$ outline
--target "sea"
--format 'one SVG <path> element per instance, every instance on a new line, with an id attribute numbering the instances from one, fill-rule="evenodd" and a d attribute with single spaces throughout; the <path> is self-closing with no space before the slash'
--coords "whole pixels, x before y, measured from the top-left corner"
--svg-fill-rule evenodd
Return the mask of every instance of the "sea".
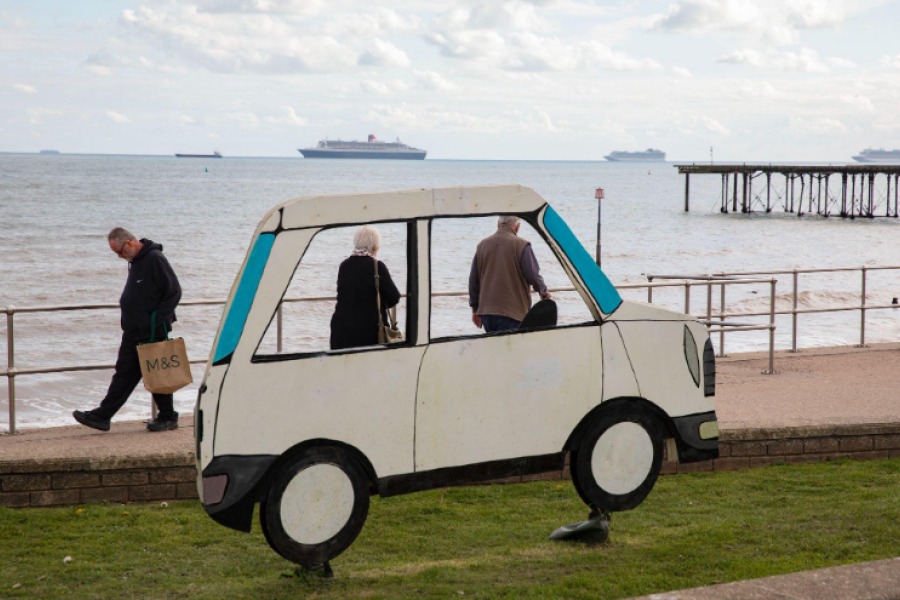
<path id="1" fill-rule="evenodd" d="M 422 161 L 312 160 L 297 158 L 178 159 L 174 157 L 0 154 L 0 308 L 117 304 L 127 273 L 127 264 L 110 251 L 105 234 L 117 225 L 160 243 L 181 282 L 184 300 L 226 300 L 259 222 L 270 207 L 287 199 L 312 194 L 345 194 L 434 187 L 514 183 L 530 187 L 552 204 L 593 256 L 596 246 L 598 206 L 594 189 L 602 187 L 602 269 L 616 286 L 646 283 L 648 275 L 697 275 L 715 272 L 900 265 L 899 219 L 847 219 L 760 213 L 720 214 L 720 177 L 696 175 L 691 178 L 691 211 L 684 212 L 684 180 L 672 163 L 649 163 L 426 160 Z M 14 313 L 14 365 L 20 369 L 113 364 L 121 335 L 118 309 Z M 112 370 L 19 375 L 14 379 L 18 428 L 72 424 L 71 411 L 96 407 L 105 394 Z M 434 224 L 433 283 L 434 292 L 465 292 L 475 244 L 495 229 L 493 218 Z M 337 265 L 352 251 L 353 229 L 320 233 L 297 272 L 286 297 L 326 297 L 335 294 Z M 326 348 L 333 300 L 285 305 L 283 351 Z M 860 272 L 805 274 L 799 278 L 799 308 L 809 309 L 860 304 Z M 860 312 L 801 315 L 798 319 L 798 345 L 803 348 L 859 343 Z M 179 307 L 174 336 L 184 337 L 191 360 L 207 358 L 222 314 L 222 305 Z M 431 329 L 439 335 L 475 335 L 465 295 L 436 298 Z M 385 223 L 380 254 L 402 292 L 406 289 L 405 228 Z M 729 312 L 751 313 L 769 310 L 769 284 L 730 287 L 727 294 Z M 867 304 L 889 304 L 900 295 L 900 269 L 867 273 Z M 900 340 L 900 311 L 880 310 L 866 314 L 866 342 Z M 556 288 L 569 283 L 542 241 L 526 225 L 521 234 L 532 241 L 547 283 Z M 766 331 L 729 333 L 725 339 L 727 353 L 766 349 Z M 151 396 L 140 386 L 115 420 L 148 419 Z M 562 321 L 581 319 L 586 312 L 576 293 L 557 292 Z M 194 365 L 194 384 L 175 394 L 176 411 L 191 413 L 204 365 Z M 684 312 L 684 288 L 655 289 L 653 303 Z M 777 308 L 791 308 L 792 275 L 778 275 Z M 791 347 L 791 317 L 777 319 L 776 348 Z M 0 378 L 0 432 L 8 429 L 8 390 L 6 378 Z M 691 313 L 706 314 L 706 291 L 698 286 L 690 292 Z M 0 369 L 6 368 L 8 321 L 0 317 Z M 277 344 L 273 325 L 260 348 L 273 353 Z M 621 290 L 624 298 L 646 301 L 647 290 Z M 741 322 L 764 323 L 764 318 L 744 317 Z M 399 318 L 402 328 L 405 306 L 401 304 Z M 720 308 L 716 289 L 713 312 Z M 783 202 L 776 190 L 772 203 Z"/>

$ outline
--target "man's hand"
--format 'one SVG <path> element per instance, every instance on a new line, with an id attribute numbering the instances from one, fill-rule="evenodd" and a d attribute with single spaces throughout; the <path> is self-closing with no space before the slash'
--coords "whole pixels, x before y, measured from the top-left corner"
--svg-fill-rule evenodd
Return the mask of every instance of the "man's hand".
<path id="1" fill-rule="evenodd" d="M 552 297 L 551 293 L 549 291 L 545 294 L 547 295 L 542 296 L 542 299 L 551 299 Z"/>
<path id="2" fill-rule="evenodd" d="M 473 312 L 472 317 L 472 321 L 475 326 L 480 329 L 482 328 L 482 320 L 480 316 Z"/>

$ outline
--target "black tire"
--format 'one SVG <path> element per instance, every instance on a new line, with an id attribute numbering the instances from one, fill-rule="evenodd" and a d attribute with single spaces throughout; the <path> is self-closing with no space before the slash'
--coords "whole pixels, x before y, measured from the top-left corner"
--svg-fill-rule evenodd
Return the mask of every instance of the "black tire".
<path id="1" fill-rule="evenodd" d="M 350 546 L 365 525 L 369 506 L 369 485 L 363 469 L 351 454 L 339 448 L 322 447 L 307 450 L 290 459 L 280 468 L 268 490 L 267 498 L 260 506 L 260 522 L 267 542 L 282 557 L 297 564 L 308 567 L 334 559 Z M 326 498 L 320 508 L 333 511 L 333 517 L 324 526 L 321 519 L 307 519 L 298 506 L 288 505 L 315 489 L 303 486 L 318 475 L 320 481 L 323 473 L 328 486 L 339 485 L 340 494 L 322 494 L 320 498 Z M 314 467 L 330 467 L 326 469 L 308 470 Z M 322 491 L 331 491 L 330 486 Z"/>
<path id="2" fill-rule="evenodd" d="M 619 405 L 602 412 L 588 427 L 577 451 L 573 453 L 571 463 L 573 481 L 581 497 L 589 506 L 604 511 L 622 511 L 634 509 L 647 497 L 657 480 L 661 469 L 663 456 L 663 431 L 655 417 L 639 407 L 631 405 Z M 596 466 L 594 452 L 598 453 Z"/>

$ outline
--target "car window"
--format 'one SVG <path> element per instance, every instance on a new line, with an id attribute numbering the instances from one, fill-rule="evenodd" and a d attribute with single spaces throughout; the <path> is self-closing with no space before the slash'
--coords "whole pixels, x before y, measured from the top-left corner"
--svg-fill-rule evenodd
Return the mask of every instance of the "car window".
<path id="1" fill-rule="evenodd" d="M 330 350 L 332 316 L 335 312 L 338 274 L 341 264 L 354 252 L 354 236 L 360 225 L 324 229 L 313 237 L 293 276 L 282 303 L 282 339 L 281 354 L 317 352 Z M 378 223 L 373 225 L 381 235 L 381 243 L 377 257 L 387 268 L 391 279 L 401 295 L 396 311 L 400 331 L 407 332 L 407 223 Z M 257 351 L 258 355 L 278 355 L 277 316 L 271 322 Z M 374 261 L 371 270 L 358 269 L 353 272 L 359 277 L 374 280 Z"/>
<path id="2" fill-rule="evenodd" d="M 447 337 L 481 335 L 485 333 L 483 329 L 476 328 L 471 319 L 472 312 L 469 306 L 469 276 L 477 245 L 480 241 L 497 231 L 497 216 L 465 218 L 434 218 L 431 227 L 431 271 L 432 295 L 430 328 L 432 339 Z M 520 223 L 519 236 L 530 242 L 542 276 L 548 288 L 572 288 L 573 284 L 550 247 L 539 233 L 523 219 Z M 595 321 L 578 293 L 574 291 L 551 291 L 558 310 L 557 327 Z M 532 305 L 540 299 L 537 293 L 531 291 Z"/>

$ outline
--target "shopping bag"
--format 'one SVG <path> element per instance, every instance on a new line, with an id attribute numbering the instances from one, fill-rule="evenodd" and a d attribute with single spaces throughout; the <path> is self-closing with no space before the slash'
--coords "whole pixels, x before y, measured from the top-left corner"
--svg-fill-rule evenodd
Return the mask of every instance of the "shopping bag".
<path id="1" fill-rule="evenodd" d="M 155 342 L 156 326 L 156 311 L 151 316 L 151 338 L 149 342 L 137 346 L 144 386 L 150 393 L 170 394 L 192 383 L 192 376 L 183 338 L 169 339 L 166 329 L 166 340 Z"/>

